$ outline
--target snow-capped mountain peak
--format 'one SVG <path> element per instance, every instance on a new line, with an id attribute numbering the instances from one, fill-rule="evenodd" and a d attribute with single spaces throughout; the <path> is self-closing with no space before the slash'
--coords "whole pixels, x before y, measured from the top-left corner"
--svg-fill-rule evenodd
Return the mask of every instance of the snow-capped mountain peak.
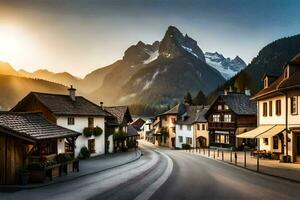
<path id="1" fill-rule="evenodd" d="M 234 75 L 240 71 L 245 67 L 246 67 L 246 63 L 238 56 L 237 55 L 234 59 L 228 58 L 230 57 L 226 58 L 221 54 L 217 52 L 211 53 L 212 52 L 207 52 L 203 55 L 205 55 L 205 59 L 208 65 L 212 66 L 214 68 L 220 72 L 225 79 L 229 79 L 234 76 Z"/>

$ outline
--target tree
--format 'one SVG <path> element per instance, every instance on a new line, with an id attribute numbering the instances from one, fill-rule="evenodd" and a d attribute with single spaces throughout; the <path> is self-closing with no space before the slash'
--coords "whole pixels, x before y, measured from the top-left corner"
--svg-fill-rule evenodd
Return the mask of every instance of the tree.
<path id="1" fill-rule="evenodd" d="M 184 98 L 184 103 L 190 105 L 192 105 L 193 101 L 192 103 L 192 97 L 190 93 L 191 92 L 187 92 L 187 93 Z"/>
<path id="2" fill-rule="evenodd" d="M 234 89 L 235 87 L 238 92 L 243 92 L 246 88 L 250 88 L 251 79 L 249 75 L 245 71 L 241 71 L 237 77 L 234 83 Z"/>
<path id="3" fill-rule="evenodd" d="M 207 103 L 207 99 L 203 92 L 201 91 L 203 90 L 199 90 L 199 91 L 195 97 L 194 96 L 193 103 L 195 105 L 206 105 Z"/>

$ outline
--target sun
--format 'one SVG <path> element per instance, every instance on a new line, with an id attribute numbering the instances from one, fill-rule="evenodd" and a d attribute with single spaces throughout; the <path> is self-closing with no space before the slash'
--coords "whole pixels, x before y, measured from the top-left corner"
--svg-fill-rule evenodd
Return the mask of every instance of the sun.
<path id="1" fill-rule="evenodd" d="M 26 41 L 24 37 L 24 35 L 21 30 L 16 27 L 8 25 L 1 25 L 0 23 L 0 59 L 4 61 L 8 61 L 13 59 L 14 58 L 18 57 L 18 55 L 23 51 L 27 52 L 25 51 L 26 45 Z"/>

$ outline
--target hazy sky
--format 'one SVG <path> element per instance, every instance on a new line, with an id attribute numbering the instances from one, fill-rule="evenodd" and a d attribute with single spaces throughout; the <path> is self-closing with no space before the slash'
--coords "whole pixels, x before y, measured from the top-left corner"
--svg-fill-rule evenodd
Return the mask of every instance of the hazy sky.
<path id="1" fill-rule="evenodd" d="M 140 40 L 150 44 L 156 40 L 161 40 L 168 26 L 173 25 L 196 40 L 203 51 L 218 51 L 226 57 L 234 57 L 238 55 L 249 63 L 262 47 L 275 39 L 300 33 L 300 0 L 294 0 L 196 0 L 54 0 L 29 0 L 23 1 L 7 0 L 0 0 L 0 60 L 9 62 L 17 69 L 23 68 L 30 71 L 40 68 L 46 68 L 55 72 L 66 71 L 82 77 L 94 69 L 108 65 L 122 57 L 125 50 L 131 45 L 135 44 Z"/>

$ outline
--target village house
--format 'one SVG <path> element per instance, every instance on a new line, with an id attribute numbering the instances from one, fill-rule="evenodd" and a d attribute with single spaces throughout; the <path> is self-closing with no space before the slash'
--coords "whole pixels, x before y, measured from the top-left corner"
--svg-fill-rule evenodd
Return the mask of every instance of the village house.
<path id="1" fill-rule="evenodd" d="M 113 148 L 114 151 L 117 151 L 122 148 L 123 149 L 125 148 L 127 144 L 126 143 L 127 141 L 131 141 L 132 139 L 137 137 L 138 133 L 130 129 L 130 132 L 128 132 L 128 125 L 133 121 L 128 106 L 109 106 L 111 107 L 101 105 L 105 111 L 111 114 L 111 116 L 106 118 L 107 119 L 105 125 L 109 135 L 113 136 L 113 134 L 115 134 L 115 139 L 112 143 L 112 141 L 109 142 L 111 143 L 110 148 Z M 116 137 L 117 135 L 118 137 L 117 139 Z"/>
<path id="2" fill-rule="evenodd" d="M 144 136 L 144 130 L 143 130 L 145 122 L 147 122 L 143 119 L 141 118 L 137 118 L 131 122 L 131 124 L 137 131 L 139 135 L 140 140 L 141 139 L 142 139 L 146 138 Z"/>
<path id="3" fill-rule="evenodd" d="M 207 147 L 209 144 L 208 130 L 208 126 L 207 121 L 204 116 L 208 109 L 208 107 L 204 106 L 195 106 L 185 105 L 185 108 L 186 112 L 177 118 L 176 125 L 176 148 L 180 148 L 184 147 L 181 145 L 190 145 L 188 146 L 194 148 L 203 147 Z"/>
<path id="4" fill-rule="evenodd" d="M 185 105 L 181 103 L 175 106 L 169 110 L 157 116 L 156 117 L 155 121 L 153 122 L 154 136 L 154 141 L 155 145 L 168 147 L 173 148 L 175 147 L 176 135 L 176 130 L 175 123 L 178 117 L 182 115 L 185 111 Z"/>
<path id="5" fill-rule="evenodd" d="M 77 132 L 58 126 L 43 117 L 42 113 L 24 113 L 0 112 L 0 185 L 5 184 L 18 184 L 20 180 L 24 180 L 19 176 L 29 176 L 29 182 L 43 182 L 48 177 L 51 179 L 55 177 L 78 169 L 78 160 L 74 160 L 74 153 L 75 141 L 81 134 Z M 30 174 L 26 174 L 27 169 Z"/>
<path id="6" fill-rule="evenodd" d="M 250 91 L 246 89 L 245 93 L 232 92 L 231 89 L 228 91 L 224 90 L 224 94 L 219 95 L 214 102 L 213 102 L 205 115 L 208 121 L 209 141 L 209 145 L 211 146 L 227 148 L 238 148 L 246 145 L 248 146 L 255 145 L 254 141 L 250 140 L 241 139 L 237 139 L 236 136 L 240 134 L 256 128 L 257 121 L 256 116 L 256 107 L 255 103 L 250 100 Z"/>
<path id="7" fill-rule="evenodd" d="M 300 103 L 299 99 L 300 93 L 300 54 L 299 54 L 284 66 L 283 73 L 281 76 L 277 77 L 266 75 L 263 78 L 264 88 L 251 99 L 256 100 L 258 113 L 257 112 L 258 123 L 258 127 L 255 129 L 239 136 L 241 138 L 256 138 L 257 140 L 258 149 L 263 153 L 268 153 L 272 154 L 272 158 L 279 159 L 281 156 L 281 161 L 290 162 L 288 161 L 296 162 L 300 162 L 300 120 L 299 109 Z"/>
<path id="8" fill-rule="evenodd" d="M 22 99 L 12 110 L 14 112 L 42 112 L 44 116 L 50 121 L 58 125 L 83 134 L 76 139 L 75 157 L 79 156 L 80 152 L 83 147 L 87 147 L 92 156 L 100 155 L 105 153 L 105 117 L 111 115 L 105 111 L 99 106 L 93 103 L 81 96 L 76 96 L 76 89 L 71 86 L 68 90 L 70 95 L 55 94 L 32 92 Z M 68 149 L 68 144 L 63 142 L 64 147 Z M 112 135 L 111 140 L 112 142 Z"/>

